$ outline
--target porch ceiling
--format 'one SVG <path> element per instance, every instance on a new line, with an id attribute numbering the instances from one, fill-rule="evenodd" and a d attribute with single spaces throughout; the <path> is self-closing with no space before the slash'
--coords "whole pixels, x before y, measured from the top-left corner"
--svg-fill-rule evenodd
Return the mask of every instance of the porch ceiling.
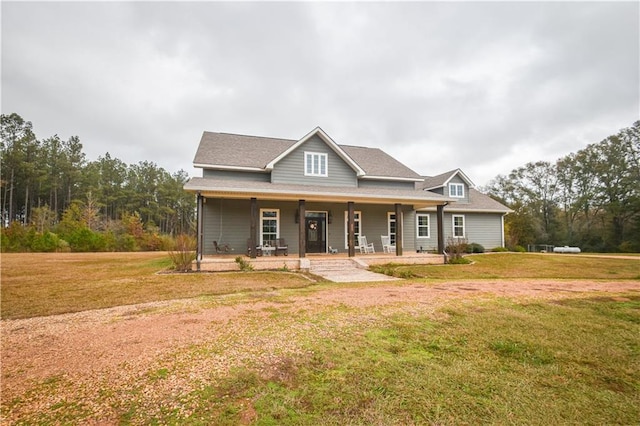
<path id="1" fill-rule="evenodd" d="M 186 191 L 200 194 L 209 198 L 249 199 L 254 197 L 265 200 L 296 201 L 301 199 L 314 202 L 353 202 L 371 204 L 399 204 L 413 205 L 415 209 L 446 204 L 455 200 L 441 195 L 418 190 L 402 190 L 396 189 L 374 188 L 341 187 L 309 185 L 277 184 L 266 182 L 252 182 L 225 180 L 219 180 L 208 178 L 194 177 L 183 187 Z"/>

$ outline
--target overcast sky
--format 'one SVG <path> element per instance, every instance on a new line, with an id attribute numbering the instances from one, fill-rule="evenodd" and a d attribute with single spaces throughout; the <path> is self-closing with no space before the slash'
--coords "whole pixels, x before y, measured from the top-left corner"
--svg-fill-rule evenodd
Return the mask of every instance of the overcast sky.
<path id="1" fill-rule="evenodd" d="M 554 160 L 612 135 L 640 118 L 640 2 L 488 2 L 337 3 L 311 2 L 274 3 L 170 2 L 75 2 L 17 3 L 2 1 L 2 114 L 15 113 L 32 122 L 39 140 L 57 134 L 64 139 L 78 134 L 90 161 L 107 152 L 129 164 L 149 160 L 172 172 L 184 169 L 192 176 L 202 173 L 191 164 L 203 130 L 298 139 L 318 125 L 339 144 L 379 147 L 423 175 L 435 175 L 459 167 L 479 186 L 530 161 Z"/>

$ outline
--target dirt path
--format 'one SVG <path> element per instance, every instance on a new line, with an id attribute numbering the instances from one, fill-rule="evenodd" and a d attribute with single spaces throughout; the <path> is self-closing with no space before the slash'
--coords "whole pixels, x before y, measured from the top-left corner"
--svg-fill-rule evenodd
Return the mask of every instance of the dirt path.
<path id="1" fill-rule="evenodd" d="M 124 363 L 138 371 L 148 371 L 157 359 L 179 348 L 221 338 L 232 330 L 241 334 L 243 320 L 265 318 L 275 311 L 290 309 L 311 311 L 325 309 L 332 306 L 343 306 L 361 308 L 390 306 L 425 306 L 436 307 L 453 298 L 475 297 L 487 294 L 513 297 L 561 298 L 575 296 L 579 293 L 640 292 L 640 282 L 566 281 L 538 280 L 522 281 L 497 280 L 493 281 L 461 281 L 432 285 L 407 282 L 401 285 L 383 284 L 365 287 L 329 289 L 298 296 L 282 296 L 276 292 L 259 295 L 254 301 L 236 303 L 222 296 L 216 304 L 197 300 L 182 300 L 127 306 L 47 317 L 2 321 L 2 403 L 21 395 L 31 387 L 51 377 L 81 378 L 85 381 L 104 375 L 105 371 L 118 370 Z M 223 355 L 219 360 L 222 364 L 229 357 Z"/>

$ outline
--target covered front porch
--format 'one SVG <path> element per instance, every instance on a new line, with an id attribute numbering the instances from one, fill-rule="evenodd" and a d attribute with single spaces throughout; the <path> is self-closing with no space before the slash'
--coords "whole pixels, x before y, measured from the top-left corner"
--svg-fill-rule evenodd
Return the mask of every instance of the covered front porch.
<path id="1" fill-rule="evenodd" d="M 342 257 L 361 258 L 359 242 L 365 235 L 376 251 L 365 256 L 372 262 L 379 258 L 384 263 L 412 253 L 418 255 L 416 259 L 427 260 L 428 256 L 415 252 L 430 250 L 442 254 L 444 250 L 443 231 L 443 207 L 452 200 L 437 194 L 414 190 L 395 188 L 328 187 L 257 182 L 245 183 L 233 181 L 194 178 L 184 188 L 197 194 L 198 219 L 197 270 L 220 270 L 219 261 L 206 255 L 218 253 L 212 249 L 214 244 L 232 248 L 235 255 L 248 255 L 256 269 L 276 269 L 285 266 L 292 270 L 307 269 L 304 258 L 315 253 Z M 435 235 L 429 248 L 416 243 L 416 210 L 425 207 L 436 207 L 436 216 L 426 224 L 435 228 L 426 234 Z M 263 256 L 266 247 L 276 239 L 286 241 L 290 257 Z M 391 239 L 391 244 L 383 247 L 381 240 L 385 235 Z M 414 262 L 413 256 L 407 255 L 406 262 Z M 442 263 L 442 256 L 438 256 L 435 262 Z"/>

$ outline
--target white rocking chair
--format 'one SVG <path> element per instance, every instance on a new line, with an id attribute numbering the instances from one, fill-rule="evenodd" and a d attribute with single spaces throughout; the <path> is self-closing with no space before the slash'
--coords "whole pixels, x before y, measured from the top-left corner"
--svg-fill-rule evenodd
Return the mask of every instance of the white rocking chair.
<path id="1" fill-rule="evenodd" d="M 381 238 L 383 249 L 383 253 L 395 253 L 396 249 L 395 245 L 391 244 L 391 240 L 390 236 L 386 236 L 382 235 Z"/>
<path id="2" fill-rule="evenodd" d="M 364 253 L 366 254 L 371 253 L 375 253 L 374 243 L 367 243 L 367 239 L 366 236 L 360 236 L 359 239 L 359 244 L 358 246 L 360 250 L 360 253 Z"/>

